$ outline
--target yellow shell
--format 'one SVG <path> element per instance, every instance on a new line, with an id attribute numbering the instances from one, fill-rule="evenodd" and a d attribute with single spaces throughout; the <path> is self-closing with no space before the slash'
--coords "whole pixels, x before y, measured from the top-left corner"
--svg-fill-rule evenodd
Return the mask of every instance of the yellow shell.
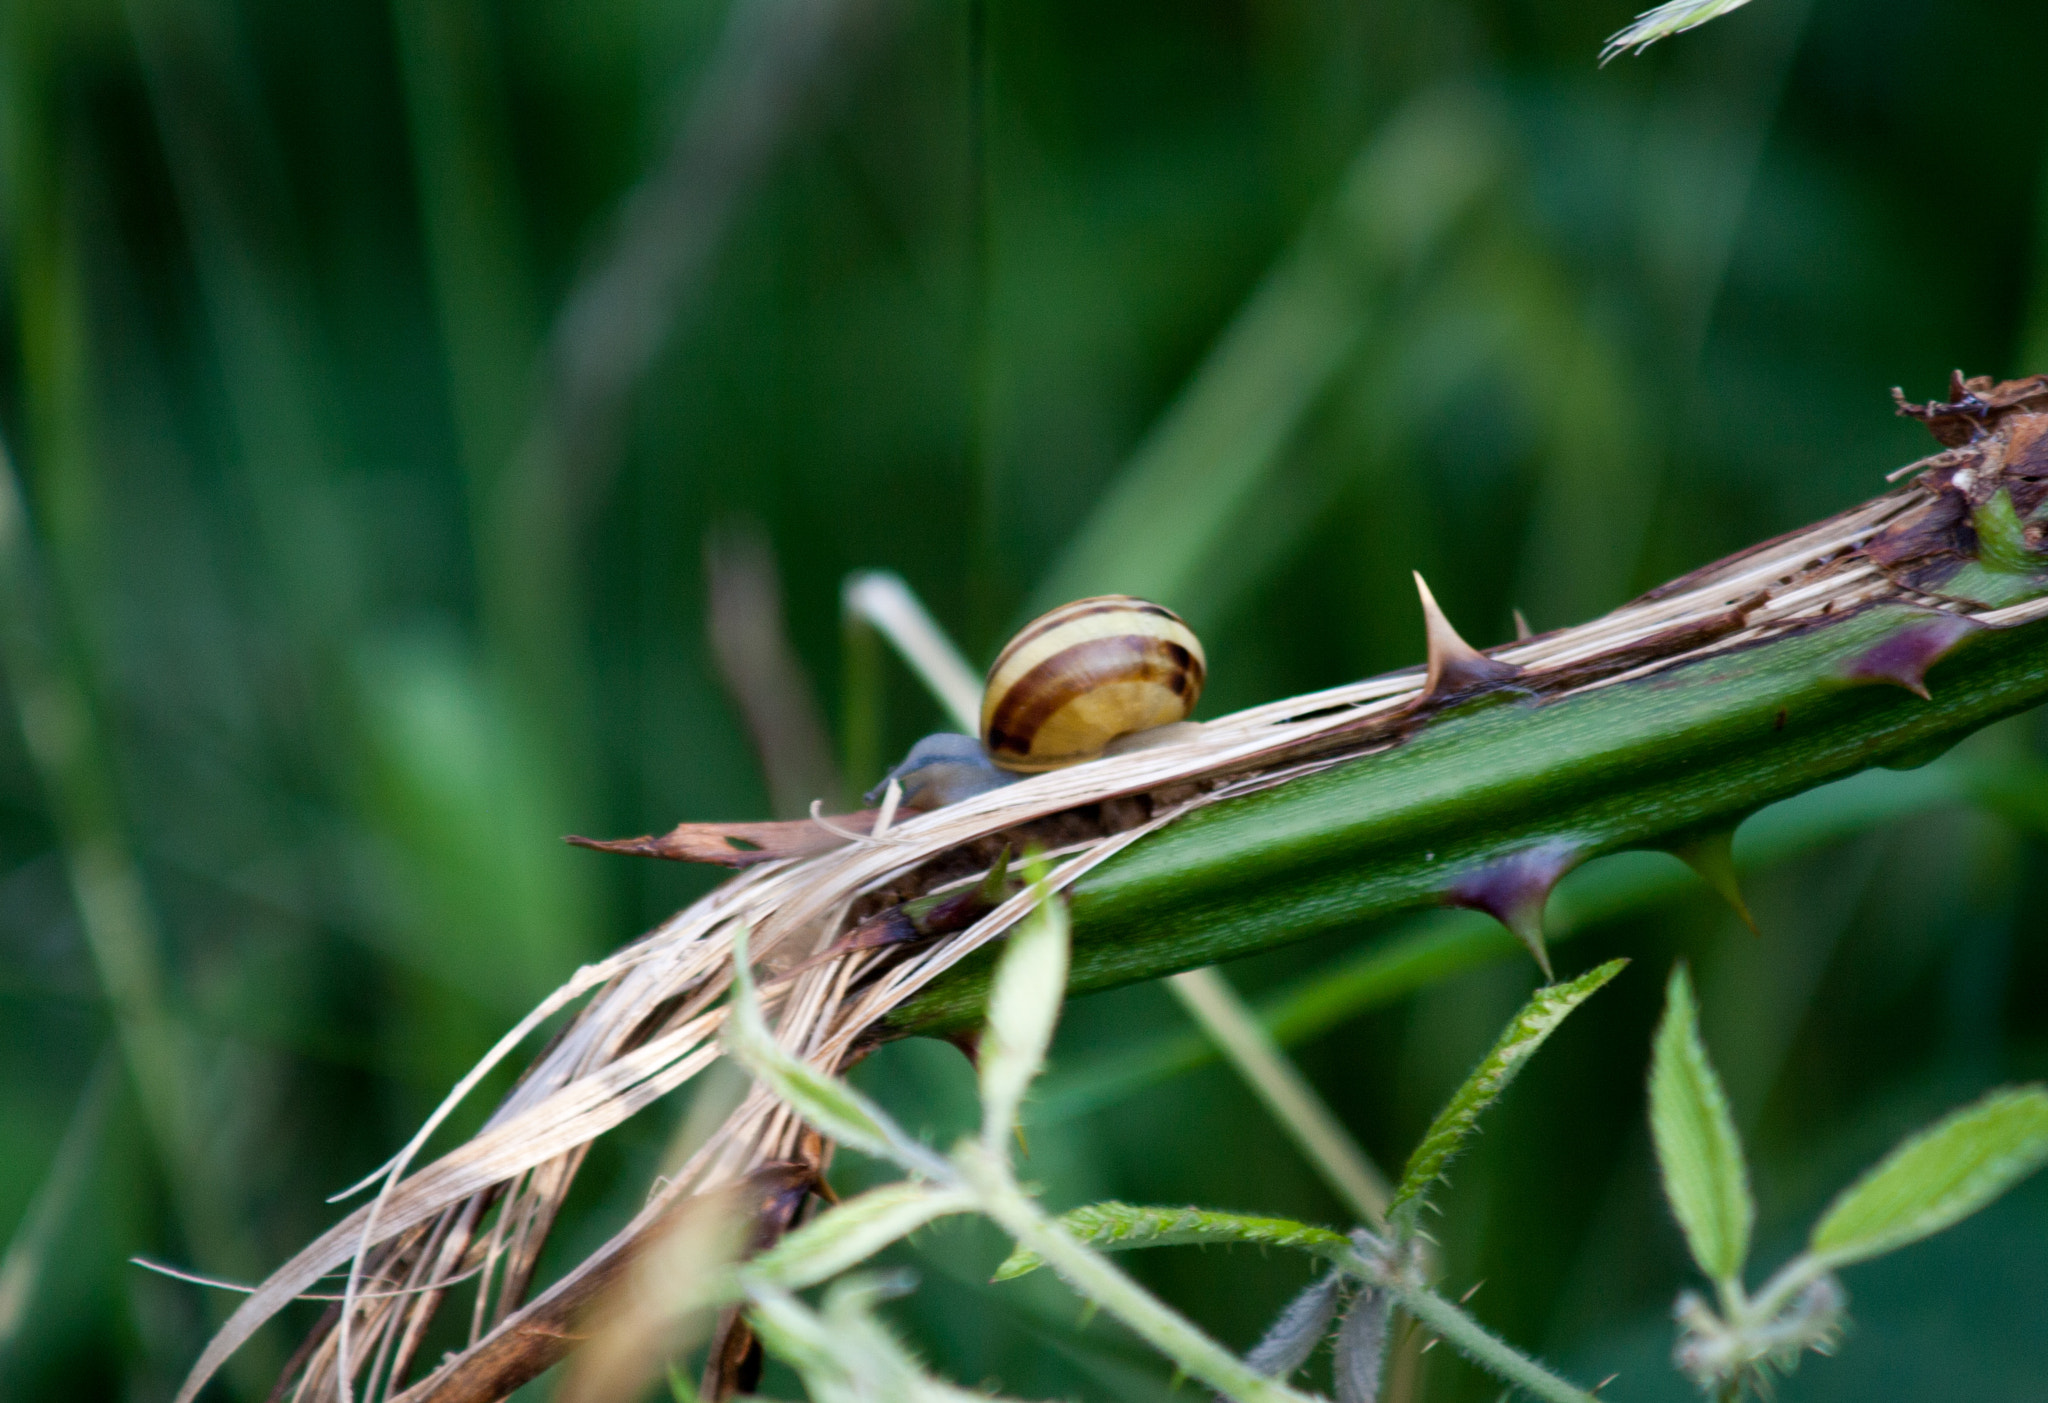
<path id="1" fill-rule="evenodd" d="M 1206 661 L 1200 642 L 1177 614 L 1135 596 L 1109 595 L 1076 600 L 1037 618 L 1015 636 L 991 666 L 985 688 L 981 721 L 982 741 L 994 763 L 1012 771 L 1040 771 L 1092 758 L 1118 736 L 1184 720 L 1197 702 L 1205 679 Z"/>

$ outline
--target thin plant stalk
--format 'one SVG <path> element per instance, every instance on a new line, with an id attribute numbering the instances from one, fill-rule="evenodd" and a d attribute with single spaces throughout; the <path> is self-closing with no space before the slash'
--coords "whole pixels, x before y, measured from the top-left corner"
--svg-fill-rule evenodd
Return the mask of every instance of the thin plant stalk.
<path id="1" fill-rule="evenodd" d="M 1360 1221 L 1382 1226 L 1391 1191 L 1387 1180 L 1279 1046 L 1262 1021 L 1221 974 L 1209 967 L 1176 974 L 1166 982 L 1171 990 L 1329 1186 Z"/>

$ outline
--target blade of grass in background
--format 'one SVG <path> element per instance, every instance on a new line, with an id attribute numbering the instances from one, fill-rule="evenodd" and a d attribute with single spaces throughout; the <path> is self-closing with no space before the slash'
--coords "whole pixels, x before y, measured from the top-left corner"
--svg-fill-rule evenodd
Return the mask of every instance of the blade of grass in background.
<path id="1" fill-rule="evenodd" d="M 1199 587 L 1194 571 L 1219 550 L 1236 521 L 1250 512 L 1263 483 L 1373 322 L 1388 288 L 1425 267 L 1501 172 L 1500 114 L 1472 89 L 1458 85 L 1420 97 L 1366 142 L 1332 199 L 1269 273 L 1215 344 L 1204 364 L 1145 440 L 1030 598 L 1034 614 L 1081 596 L 1118 591 L 1174 603 L 1200 624 L 1206 611 L 1186 601 Z"/>
<path id="2" fill-rule="evenodd" d="M 114 783 L 81 677 L 56 636 L 52 603 L 28 533 L 29 523 L 11 462 L 0 447 L 0 645 L 17 725 L 45 790 L 80 923 L 107 1001 L 126 1072 L 155 1145 L 190 1250 L 207 1269 L 242 1275 L 255 1265 L 227 1175 L 209 1161 L 210 1133 L 199 1097 L 206 1075 L 191 1035 L 172 1011 L 162 932 L 125 834 Z M 261 1373 L 267 1360 L 244 1367 Z"/>

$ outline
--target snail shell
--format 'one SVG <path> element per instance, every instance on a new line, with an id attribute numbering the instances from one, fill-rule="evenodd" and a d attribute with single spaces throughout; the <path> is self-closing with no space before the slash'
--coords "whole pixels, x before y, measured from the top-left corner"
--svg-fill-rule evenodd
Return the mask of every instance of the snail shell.
<path id="1" fill-rule="evenodd" d="M 1164 607 L 1131 596 L 1107 595 L 1074 601 L 1033 620 L 1010 641 L 988 672 L 981 719 L 982 741 L 995 764 L 1013 772 L 1047 770 L 1098 756 L 1118 736 L 1184 720 L 1197 702 L 1205 680 L 1206 660 L 1199 640 L 1178 616 Z"/>

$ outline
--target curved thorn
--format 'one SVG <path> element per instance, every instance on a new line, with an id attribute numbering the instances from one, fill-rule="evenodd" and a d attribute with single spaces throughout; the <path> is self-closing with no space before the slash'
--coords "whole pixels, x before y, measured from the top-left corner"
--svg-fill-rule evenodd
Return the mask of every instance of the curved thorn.
<path id="1" fill-rule="evenodd" d="M 1493 860 L 1455 880 L 1442 896 L 1446 905 L 1480 911 L 1498 920 L 1528 948 L 1549 983 L 1555 980 L 1544 937 L 1543 916 L 1548 897 L 1557 882 L 1584 858 L 1584 851 L 1572 843 L 1552 840 Z"/>
<path id="2" fill-rule="evenodd" d="M 1419 571 L 1413 573 L 1423 611 L 1428 654 L 1427 672 L 1423 696 L 1429 698 L 1475 690 L 1494 685 L 1519 675 L 1520 668 L 1487 657 L 1464 640 L 1446 618 Z"/>
<path id="3" fill-rule="evenodd" d="M 1730 827 L 1706 833 L 1673 845 L 1668 850 L 1691 868 L 1709 888 L 1725 900 L 1754 935 L 1760 935 L 1760 930 L 1743 897 L 1732 853 L 1734 829 Z"/>

